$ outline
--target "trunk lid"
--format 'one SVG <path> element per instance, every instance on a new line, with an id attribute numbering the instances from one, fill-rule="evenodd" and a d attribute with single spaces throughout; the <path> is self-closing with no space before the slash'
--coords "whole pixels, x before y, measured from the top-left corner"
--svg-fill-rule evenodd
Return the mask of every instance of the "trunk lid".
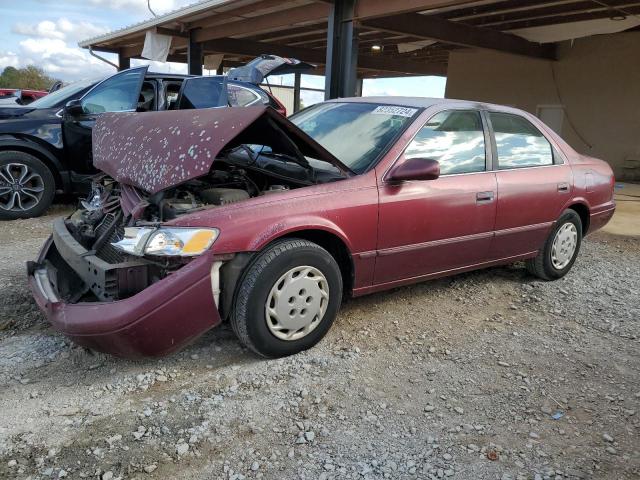
<path id="1" fill-rule="evenodd" d="M 281 57 L 274 55 L 261 55 L 245 65 L 231 69 L 228 74 L 229 79 L 251 83 L 257 85 L 261 84 L 266 77 L 270 75 L 282 75 L 291 73 L 302 72 L 315 68 L 314 65 L 292 58 Z"/>

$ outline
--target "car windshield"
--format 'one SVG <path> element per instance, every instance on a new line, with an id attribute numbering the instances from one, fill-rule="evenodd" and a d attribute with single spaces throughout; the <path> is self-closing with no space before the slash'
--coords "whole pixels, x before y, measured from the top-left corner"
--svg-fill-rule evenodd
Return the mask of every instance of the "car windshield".
<path id="1" fill-rule="evenodd" d="M 64 87 L 37 100 L 29 104 L 29 107 L 40 108 L 50 108 L 54 107 L 66 99 L 68 99 L 84 89 L 87 88 L 97 82 L 96 79 L 79 81 Z"/>
<path id="2" fill-rule="evenodd" d="M 399 135 L 418 111 L 418 108 L 371 103 L 351 102 L 329 102 L 315 105 L 291 117 L 292 122 L 326 149 L 344 164 L 356 173 L 362 173 L 370 167 Z"/>

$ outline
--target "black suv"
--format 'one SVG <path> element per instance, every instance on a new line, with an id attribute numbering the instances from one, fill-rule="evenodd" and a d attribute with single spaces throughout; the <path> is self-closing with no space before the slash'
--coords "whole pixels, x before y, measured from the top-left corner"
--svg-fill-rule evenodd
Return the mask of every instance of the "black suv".
<path id="1" fill-rule="evenodd" d="M 160 110 L 215 107 L 219 105 L 224 80 L 222 76 L 195 77 L 186 75 L 149 73 L 146 66 L 121 71 L 101 81 L 79 82 L 63 88 L 24 107 L 0 108 L 0 219 L 30 218 L 42 214 L 51 203 L 56 193 L 86 193 L 91 185 L 87 180 L 97 172 L 92 163 L 92 151 L 91 132 L 97 116 L 105 112 L 143 112 Z M 247 82 L 228 80 L 226 100 L 229 106 L 247 106 L 259 103 L 267 104 L 284 114 L 284 107 L 258 86 Z"/>

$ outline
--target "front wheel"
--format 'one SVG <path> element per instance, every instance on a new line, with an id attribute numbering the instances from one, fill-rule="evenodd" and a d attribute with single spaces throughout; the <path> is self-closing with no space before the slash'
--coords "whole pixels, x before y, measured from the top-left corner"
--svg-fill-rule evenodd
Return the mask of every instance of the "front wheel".
<path id="1" fill-rule="evenodd" d="M 55 192 L 55 180 L 50 170 L 44 163 L 34 156 L 20 151 L 0 151 L 0 219 L 4 220 L 35 217 L 41 215 L 50 205 L 53 200 Z"/>
<path id="2" fill-rule="evenodd" d="M 242 343 L 255 352 L 263 356 L 273 358 L 291 355 L 312 347 L 322 339 L 331 326 L 337 314 L 342 299 L 342 278 L 339 266 L 331 255 L 317 244 L 301 239 L 287 239 L 273 243 L 261 252 L 251 264 L 242 279 L 235 298 L 231 319 L 232 328 Z"/>
<path id="3" fill-rule="evenodd" d="M 562 277 L 568 273 L 575 261 L 580 249 L 582 237 L 582 223 L 578 214 L 573 210 L 567 209 L 562 214 L 549 235 L 543 247 L 535 258 L 526 261 L 527 270 L 534 275 L 545 280 L 554 280 Z"/>

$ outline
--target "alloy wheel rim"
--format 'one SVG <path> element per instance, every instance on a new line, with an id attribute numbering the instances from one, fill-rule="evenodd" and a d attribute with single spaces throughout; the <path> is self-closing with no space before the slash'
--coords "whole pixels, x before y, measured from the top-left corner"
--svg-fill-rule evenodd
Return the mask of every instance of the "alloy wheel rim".
<path id="1" fill-rule="evenodd" d="M 0 168 L 0 209 L 7 211 L 17 211 L 21 212 L 29 210 L 33 208 L 41 201 L 45 188 L 43 178 L 28 166 L 22 163 L 8 163 Z"/>
<path id="2" fill-rule="evenodd" d="M 308 266 L 297 266 L 284 273 L 275 283 L 271 289 L 265 305 L 265 312 L 266 322 L 269 330 L 276 338 L 287 341 L 291 341 L 301 339 L 310 333 L 321 323 L 327 308 L 329 300 L 329 287 L 326 278 L 321 271 L 314 267 Z"/>
<path id="3" fill-rule="evenodd" d="M 573 257 L 576 250 L 578 234 L 576 226 L 572 222 L 567 222 L 560 227 L 556 233 L 552 244 L 551 255 L 551 260 L 553 265 L 556 269 L 561 270 L 569 264 Z"/>

